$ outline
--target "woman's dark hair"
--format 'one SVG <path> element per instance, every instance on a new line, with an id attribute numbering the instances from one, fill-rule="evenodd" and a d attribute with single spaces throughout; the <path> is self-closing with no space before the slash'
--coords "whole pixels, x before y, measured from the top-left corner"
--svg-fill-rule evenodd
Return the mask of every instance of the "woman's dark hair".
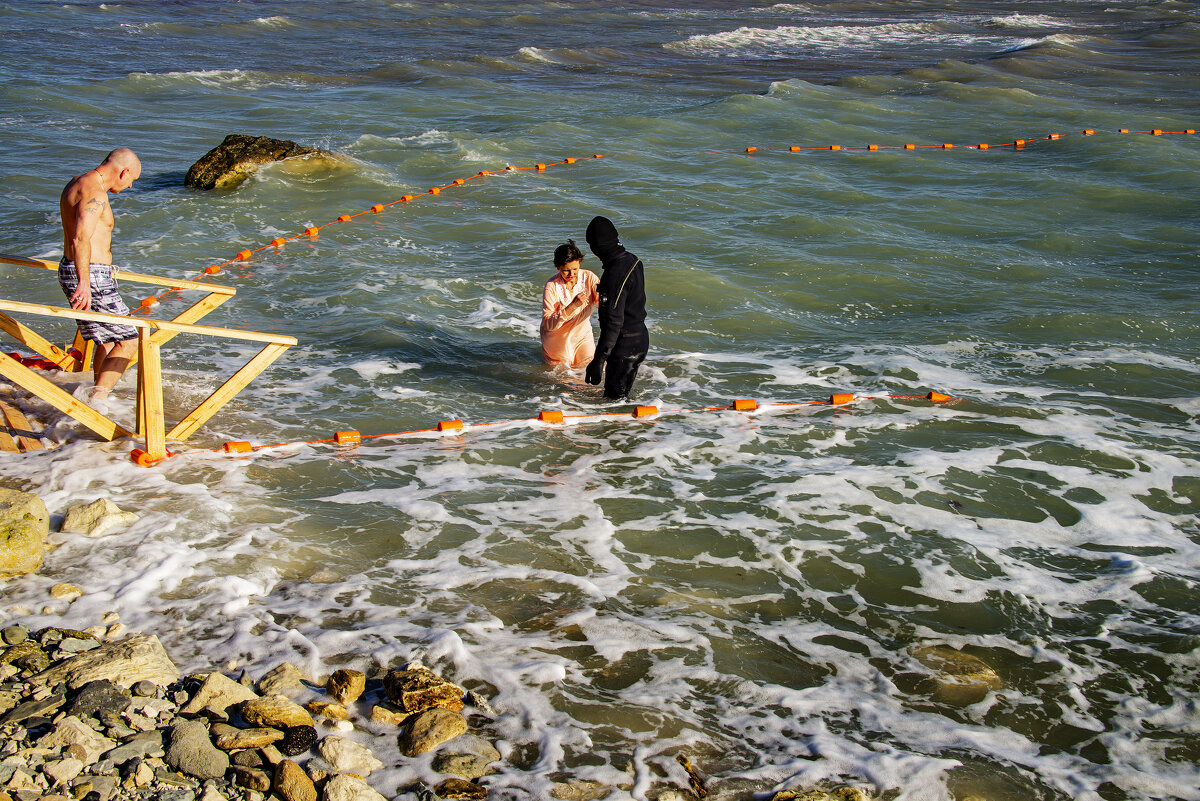
<path id="1" fill-rule="evenodd" d="M 583 259 L 583 254 L 572 239 L 568 239 L 566 243 L 558 246 L 554 253 L 554 266 L 558 268 L 570 262 Z"/>

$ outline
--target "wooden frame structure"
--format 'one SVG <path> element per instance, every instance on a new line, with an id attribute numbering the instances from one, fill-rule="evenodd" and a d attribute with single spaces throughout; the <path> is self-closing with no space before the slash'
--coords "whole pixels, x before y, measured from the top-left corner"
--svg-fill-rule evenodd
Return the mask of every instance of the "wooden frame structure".
<path id="1" fill-rule="evenodd" d="M 0 329 L 51 362 L 68 371 L 82 371 L 90 367 L 90 348 L 81 358 L 58 347 L 4 312 L 11 312 L 66 319 L 120 323 L 138 328 L 137 435 L 145 439 L 145 451 L 133 451 L 138 464 L 152 465 L 167 457 L 166 440 L 184 441 L 290 347 L 298 343 L 294 337 L 200 325 L 195 322 L 236 294 L 234 289 L 206 283 L 169 279 L 114 269 L 114 278 L 186 290 L 207 291 L 206 296 L 170 321 L 108 314 L 16 301 L 0 300 Z M 166 430 L 163 403 L 161 360 L 161 347 L 182 332 L 264 343 L 261 350 L 170 430 Z M 107 440 L 134 435 L 110 418 L 77 399 L 13 357 L 0 352 L 0 374 L 85 425 Z M 0 254 L 0 262 L 56 270 L 57 263 Z"/>

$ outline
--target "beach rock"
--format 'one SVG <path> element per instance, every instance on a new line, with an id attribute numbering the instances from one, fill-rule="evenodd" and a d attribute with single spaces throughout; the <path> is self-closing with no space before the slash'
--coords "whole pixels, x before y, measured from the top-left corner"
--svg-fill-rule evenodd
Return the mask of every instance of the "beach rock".
<path id="1" fill-rule="evenodd" d="M 0 579 L 34 572 L 40 567 L 46 550 L 45 541 L 49 531 L 49 516 L 43 501 L 35 495 L 10 489 L 0 489 Z"/>
<path id="2" fill-rule="evenodd" d="M 602 783 L 590 780 L 573 780 L 566 782 L 554 782 L 550 792 L 551 797 L 563 801 L 596 801 L 605 797 L 611 793 L 613 788 Z"/>
<path id="3" fill-rule="evenodd" d="M 980 659 L 944 645 L 918 647 L 911 651 L 912 655 L 927 668 L 935 671 L 934 680 L 938 697 L 945 702 L 957 705 L 969 705 L 982 700 L 990 690 L 1000 690 L 1004 685 L 996 671 Z"/>
<path id="4" fill-rule="evenodd" d="M 228 755 L 214 746 L 210 741 L 208 729 L 202 721 L 196 720 L 178 722 L 170 728 L 169 743 L 165 757 L 166 763 L 175 770 L 198 779 L 221 778 L 230 765 Z"/>
<path id="5" fill-rule="evenodd" d="M 82 751 L 82 755 L 77 757 L 86 764 L 92 764 L 100 760 L 101 756 L 114 749 L 116 743 L 100 734 L 76 717 L 66 717 L 55 725 L 54 729 L 37 741 L 37 745 L 42 748 L 56 748 L 67 749 L 77 745 Z"/>
<path id="6" fill-rule="evenodd" d="M 62 707 L 66 699 L 65 691 L 59 690 L 42 699 L 29 700 L 19 704 L 0 719 L 0 725 L 9 725 L 45 716 Z"/>
<path id="7" fill-rule="evenodd" d="M 255 750 L 244 750 L 231 753 L 231 763 L 238 766 L 250 768 L 263 768 L 266 763 L 259 751 Z"/>
<path id="8" fill-rule="evenodd" d="M 373 789 L 362 779 L 345 774 L 337 774 L 328 779 L 323 790 L 324 801 L 387 801 L 385 797 Z"/>
<path id="9" fill-rule="evenodd" d="M 139 733 L 125 740 L 122 745 L 116 747 L 103 754 L 103 758 L 115 765 L 125 765 L 131 761 L 149 758 L 158 758 L 165 755 L 164 742 L 164 733 L 167 729 L 157 729 Z"/>
<path id="10" fill-rule="evenodd" d="M 62 527 L 63 532 L 84 534 L 90 537 L 99 537 L 109 532 L 127 526 L 140 518 L 137 514 L 123 511 L 108 499 L 99 499 L 91 503 L 73 506 L 67 512 Z"/>
<path id="11" fill-rule="evenodd" d="M 126 691 L 108 679 L 100 679 L 83 685 L 66 709 L 66 714 L 80 718 L 97 717 L 102 713 L 112 713 L 119 714 L 129 707 L 132 701 L 130 693 Z"/>
<path id="12" fill-rule="evenodd" d="M 189 701 L 180 709 L 180 713 L 186 715 L 194 715 L 207 708 L 228 716 L 228 706 L 260 698 L 254 691 L 218 672 L 213 672 L 204 676 L 203 682 Z"/>
<path id="13" fill-rule="evenodd" d="M 310 714 L 300 705 L 281 695 L 274 695 L 265 697 L 259 697 L 246 701 L 241 708 L 241 713 L 246 722 L 254 726 L 284 729 L 301 726 L 313 727 L 315 724 Z"/>
<path id="14" fill-rule="evenodd" d="M 277 746 L 269 746 L 277 749 L 282 755 L 291 756 L 296 756 L 306 752 L 318 741 L 315 726 L 294 726 L 285 729 L 283 739 L 279 741 Z"/>
<path id="15" fill-rule="evenodd" d="M 28 631 L 23 627 L 14 625 L 5 627 L 0 632 L 0 639 L 5 644 L 10 646 L 19 644 L 28 639 Z"/>
<path id="16" fill-rule="evenodd" d="M 842 786 L 829 791 L 819 789 L 801 790 L 783 790 L 772 796 L 771 801 L 871 801 L 870 797 L 860 789 L 849 786 Z"/>
<path id="17" fill-rule="evenodd" d="M 349 712 L 343 705 L 320 701 L 312 701 L 304 705 L 305 709 L 315 716 L 325 718 L 329 720 L 340 721 L 348 720 L 349 716 Z"/>
<path id="18" fill-rule="evenodd" d="M 301 687 L 305 678 L 303 673 L 294 664 L 284 662 L 277 666 L 263 676 L 258 683 L 258 693 L 263 696 L 278 695 L 285 695 L 291 690 Z"/>
<path id="19" fill-rule="evenodd" d="M 154 635 L 139 635 L 117 643 L 111 643 L 77 655 L 39 673 L 31 678 L 31 682 L 45 686 L 64 684 L 74 690 L 89 682 L 100 679 L 108 679 L 123 687 L 127 687 L 138 681 L 147 680 L 158 684 L 167 685 L 179 680 L 179 671 L 167 655 L 159 640 Z"/>
<path id="20" fill-rule="evenodd" d="M 386 702 L 373 705 L 370 714 L 370 718 L 373 722 L 389 724 L 399 726 L 403 724 L 411 715 L 393 704 Z"/>
<path id="21" fill-rule="evenodd" d="M 72 601 L 82 596 L 83 592 L 79 587 L 68 583 L 57 583 L 50 588 L 49 593 L 51 597 L 57 600 L 63 600 Z"/>
<path id="22" fill-rule="evenodd" d="M 326 685 L 326 693 L 342 704 L 348 704 L 357 700 L 364 692 L 366 679 L 365 674 L 357 670 L 339 669 L 329 676 Z"/>
<path id="23" fill-rule="evenodd" d="M 473 782 L 458 778 L 452 778 L 444 781 L 435 788 L 435 793 L 439 798 L 458 799 L 472 799 L 479 801 L 487 798 L 487 789 Z"/>
<path id="24" fill-rule="evenodd" d="M 399 739 L 400 750 L 405 756 L 412 757 L 434 750 L 444 743 L 459 736 L 467 731 L 467 723 L 461 714 L 446 709 L 436 708 L 420 713 L 411 721 L 406 731 Z"/>
<path id="25" fill-rule="evenodd" d="M 368 748 L 348 738 L 332 735 L 324 738 L 318 746 L 318 752 L 335 771 L 343 773 L 354 773 L 365 777 L 375 770 L 383 769 L 384 765 Z"/>
<path id="26" fill-rule="evenodd" d="M 47 668 L 51 662 L 48 656 L 37 642 L 30 640 L 26 640 L 5 650 L 0 657 L 0 663 L 11 664 L 21 670 L 37 673 Z"/>
<path id="27" fill-rule="evenodd" d="M 236 186 L 256 171 L 263 164 L 299 157 L 310 157 L 327 164 L 343 163 L 342 159 L 327 151 L 301 146 L 292 141 L 235 134 L 230 134 L 218 145 L 192 165 L 185 177 L 185 186 L 200 189 L 227 189 Z"/>
<path id="28" fill-rule="evenodd" d="M 473 735 L 465 735 L 459 740 L 458 753 L 439 754 L 432 763 L 433 769 L 440 773 L 454 775 L 470 780 L 477 779 L 496 771 L 490 765 L 500 760 L 501 756 L 497 749 L 489 742 Z"/>
<path id="29" fill-rule="evenodd" d="M 52 787 L 65 784 L 76 778 L 82 771 L 84 764 L 81 760 L 69 756 L 57 761 L 48 762 L 42 766 L 42 771 L 50 781 Z"/>
<path id="30" fill-rule="evenodd" d="M 133 695 L 137 697 L 156 697 L 158 693 L 158 686 L 150 681 L 143 680 L 135 683 L 130 688 Z"/>
<path id="31" fill-rule="evenodd" d="M 283 739 L 284 733 L 278 729 L 261 728 L 239 729 L 217 736 L 215 743 L 216 747 L 225 751 L 230 751 L 246 749 L 258 749 Z"/>
<path id="32" fill-rule="evenodd" d="M 458 712 L 464 708 L 463 700 L 465 689 L 443 679 L 423 666 L 411 669 L 398 671 L 394 670 L 388 671 L 384 679 L 384 690 L 388 700 L 407 713 L 421 712 L 433 708 L 440 708 Z"/>
<path id="33" fill-rule="evenodd" d="M 264 793 L 270 790 L 272 786 L 271 774 L 258 768 L 245 767 L 238 765 L 234 765 L 230 768 L 234 782 L 237 786 Z"/>
<path id="34" fill-rule="evenodd" d="M 272 787 L 276 793 L 286 801 L 317 801 L 317 791 L 313 781 L 297 763 L 291 760 L 283 760 L 276 767 Z"/>

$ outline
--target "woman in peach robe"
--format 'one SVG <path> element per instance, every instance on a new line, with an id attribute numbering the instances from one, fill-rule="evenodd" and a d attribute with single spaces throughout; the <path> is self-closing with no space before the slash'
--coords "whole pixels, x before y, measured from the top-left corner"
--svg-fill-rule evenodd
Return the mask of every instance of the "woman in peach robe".
<path id="1" fill-rule="evenodd" d="M 572 239 L 555 250 L 554 263 L 559 274 L 545 284 L 542 307 L 541 337 L 543 360 L 550 364 L 560 364 L 574 368 L 586 366 L 594 356 L 594 342 L 590 317 L 598 303 L 597 291 L 598 277 L 590 271 L 581 269 L 583 255 Z"/>

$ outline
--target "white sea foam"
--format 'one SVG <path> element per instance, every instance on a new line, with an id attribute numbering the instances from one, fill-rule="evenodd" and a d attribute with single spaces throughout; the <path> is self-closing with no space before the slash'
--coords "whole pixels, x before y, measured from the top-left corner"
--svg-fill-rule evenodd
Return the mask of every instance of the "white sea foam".
<path id="1" fill-rule="evenodd" d="M 887 24 L 852 26 L 837 25 L 808 27 L 784 26 L 771 29 L 765 28 L 744 27 L 716 34 L 698 34 L 681 41 L 668 43 L 665 47 L 696 55 L 745 58 L 774 58 L 802 54 L 813 49 L 826 50 L 856 50 L 873 47 L 886 48 L 935 41 L 942 44 L 966 43 L 975 38 L 967 35 L 942 32 L 937 26 L 927 23 L 893 23 Z"/>

